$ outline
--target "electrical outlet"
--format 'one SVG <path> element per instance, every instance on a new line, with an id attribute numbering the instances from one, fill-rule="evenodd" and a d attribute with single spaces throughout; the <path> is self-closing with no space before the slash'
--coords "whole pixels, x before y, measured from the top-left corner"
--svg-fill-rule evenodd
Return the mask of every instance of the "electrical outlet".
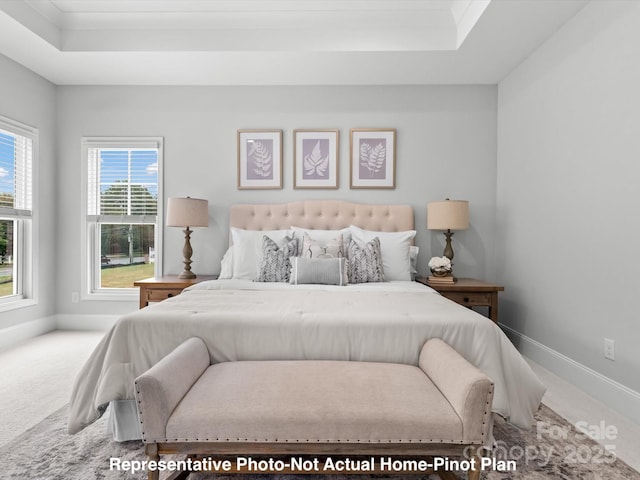
<path id="1" fill-rule="evenodd" d="M 615 360 L 614 349 L 614 340 L 606 338 L 604 338 L 604 357 L 610 360 Z"/>
<path id="2" fill-rule="evenodd" d="M 79 293 L 77 292 L 72 292 L 71 295 L 71 299 L 72 303 L 79 303 Z"/>

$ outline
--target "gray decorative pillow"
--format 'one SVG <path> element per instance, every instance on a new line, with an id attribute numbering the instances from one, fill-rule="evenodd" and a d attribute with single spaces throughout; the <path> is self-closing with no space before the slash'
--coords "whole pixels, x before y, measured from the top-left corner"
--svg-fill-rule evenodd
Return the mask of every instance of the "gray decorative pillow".
<path id="1" fill-rule="evenodd" d="M 376 237 L 362 246 L 352 239 L 348 245 L 347 254 L 348 262 L 349 282 L 353 284 L 359 283 L 376 282 L 384 282 L 384 275 L 380 245 L 380 239 Z"/>
<path id="2" fill-rule="evenodd" d="M 294 257 L 290 259 L 291 263 L 291 269 L 290 284 L 310 284 L 341 285 L 347 285 L 348 281 L 347 272 L 347 261 L 344 257 L 336 258 L 314 258 Z"/>
<path id="3" fill-rule="evenodd" d="M 258 276 L 256 282 L 288 282 L 290 277 L 290 272 L 291 268 L 290 257 L 297 257 L 298 245 L 297 240 L 290 237 L 284 237 L 284 243 L 281 247 L 269 237 L 264 234 L 262 246 L 262 257 L 259 268 Z"/>

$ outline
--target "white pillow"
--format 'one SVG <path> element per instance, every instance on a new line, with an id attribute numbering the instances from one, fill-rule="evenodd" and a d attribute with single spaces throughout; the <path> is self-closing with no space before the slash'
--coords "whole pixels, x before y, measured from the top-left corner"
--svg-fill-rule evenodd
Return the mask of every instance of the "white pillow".
<path id="1" fill-rule="evenodd" d="M 416 234 L 415 230 L 400 232 L 381 232 L 364 230 L 356 226 L 350 226 L 352 237 L 358 244 L 363 245 L 370 241 L 375 237 L 379 237 L 380 243 L 385 281 L 411 281 L 410 245 Z"/>
<path id="2" fill-rule="evenodd" d="M 292 230 L 247 230 L 231 227 L 231 234 L 234 248 L 233 255 L 233 279 L 241 279 L 254 280 L 258 277 L 259 267 L 262 255 L 262 247 L 263 237 L 265 234 L 280 246 L 284 243 L 285 237 L 293 235 Z"/>
<path id="3" fill-rule="evenodd" d="M 234 254 L 233 256 L 234 248 L 232 244 L 225 253 L 221 261 L 221 268 L 220 273 L 218 279 L 233 279 L 233 262 Z"/>

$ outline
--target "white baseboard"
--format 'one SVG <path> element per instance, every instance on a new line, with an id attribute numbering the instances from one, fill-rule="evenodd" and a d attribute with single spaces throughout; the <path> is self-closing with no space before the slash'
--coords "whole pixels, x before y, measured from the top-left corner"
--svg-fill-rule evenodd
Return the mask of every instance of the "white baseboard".
<path id="1" fill-rule="evenodd" d="M 56 316 L 49 316 L 14 325 L 0 330 L 0 351 L 7 349 L 27 340 L 52 331 L 57 329 Z"/>
<path id="2" fill-rule="evenodd" d="M 73 314 L 58 314 L 56 317 L 56 328 L 60 330 L 96 331 L 108 331 L 115 323 L 117 319 L 121 317 L 121 315 L 95 315 Z"/>
<path id="3" fill-rule="evenodd" d="M 0 352 L 32 338 L 57 330 L 100 331 L 108 331 L 121 315 L 106 315 L 62 314 L 37 319 L 0 329 Z"/>
<path id="4" fill-rule="evenodd" d="M 501 328 L 517 343 L 519 351 L 524 355 L 558 376 L 637 423 L 640 424 L 640 393 L 584 365 L 505 325 L 500 324 Z"/>

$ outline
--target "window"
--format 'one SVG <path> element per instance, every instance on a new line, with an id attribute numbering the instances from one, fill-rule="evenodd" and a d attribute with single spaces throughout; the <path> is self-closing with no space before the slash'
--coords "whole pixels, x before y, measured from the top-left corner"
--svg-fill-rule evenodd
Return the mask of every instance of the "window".
<path id="1" fill-rule="evenodd" d="M 162 198 L 161 191 L 162 139 L 100 139 L 83 139 L 83 150 L 86 172 L 86 210 L 87 280 L 87 293 L 111 295 L 135 293 L 132 286 L 135 281 L 159 275 L 161 271 L 156 251 L 160 251 L 159 239 Z"/>
<path id="2" fill-rule="evenodd" d="M 38 130 L 0 116 L 0 305 L 6 305 L 19 300 L 33 297 L 32 276 L 31 267 L 33 263 L 31 244 L 31 224 L 33 216 L 33 189 L 32 184 L 34 157 L 38 138 Z"/>

